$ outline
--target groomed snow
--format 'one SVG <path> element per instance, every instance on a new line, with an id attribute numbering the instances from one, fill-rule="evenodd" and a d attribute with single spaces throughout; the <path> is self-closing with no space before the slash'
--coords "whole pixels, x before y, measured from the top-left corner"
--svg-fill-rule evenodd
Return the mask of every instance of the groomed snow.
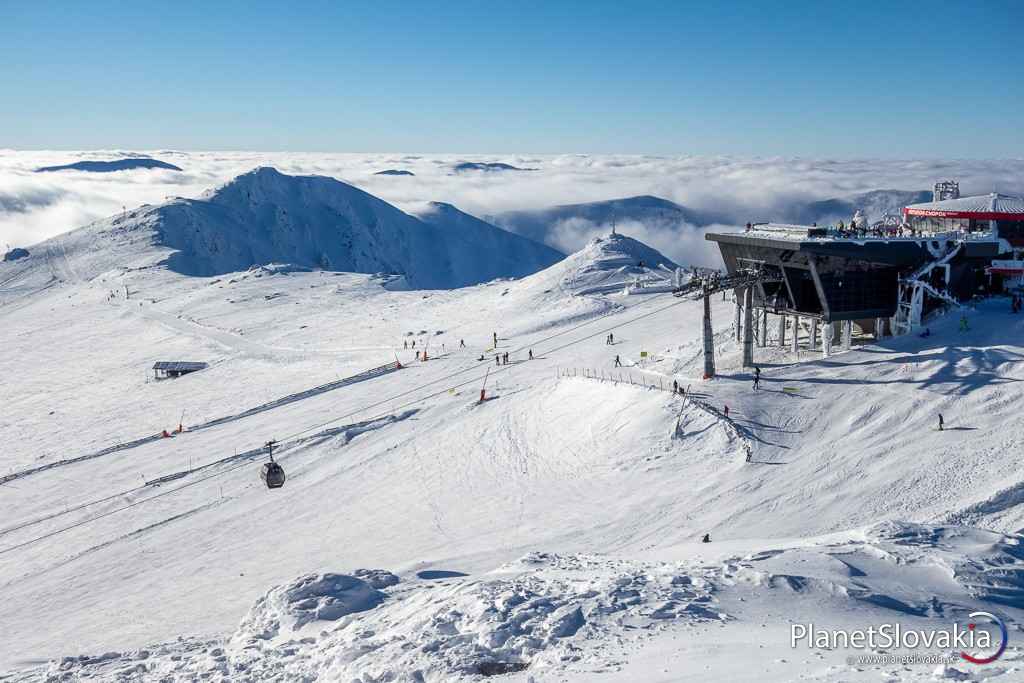
<path id="1" fill-rule="evenodd" d="M 594 285 L 658 272 L 627 238 L 603 240 L 534 275 L 451 290 L 390 291 L 380 277 L 269 266 L 213 277 L 185 277 L 160 266 L 151 246 L 112 233 L 147 263 L 130 269 L 103 261 L 104 247 L 64 250 L 71 238 L 44 243 L 41 259 L 0 264 L 0 371 L 18 388 L 5 398 L 3 476 L 185 426 L 183 434 L 13 478 L 3 485 L 5 515 L 0 528 L 0 599 L 4 603 L 0 663 L 13 680 L 96 678 L 114 680 L 474 680 L 498 672 L 511 681 L 846 680 L 932 680 L 932 676 L 1020 679 L 1021 538 L 1024 473 L 1019 429 L 1023 324 L 1002 300 L 983 302 L 968 312 L 969 332 L 958 332 L 958 314 L 930 322 L 932 336 L 895 338 L 832 357 L 758 348 L 763 390 L 752 391 L 730 331 L 732 303 L 713 299 L 720 377 L 700 382 L 700 305 L 661 293 L 591 292 Z M 848 652 L 789 648 L 789 623 L 802 620 L 859 628 L 887 621 L 934 627 L 979 608 L 1005 614 L 1012 625 L 1011 646 L 1000 662 L 981 669 L 846 664 Z M 404 368 L 191 432 L 193 426 L 349 377 L 398 359 Z M 288 479 L 283 489 L 268 492 L 258 477 L 262 457 L 245 455 L 273 438 Z M 155 360 L 205 360 L 210 368 L 175 380 L 154 382 L 149 368 Z M 686 400 L 665 390 L 675 379 L 689 389 Z M 511 364 L 496 365 L 494 355 L 508 351 Z"/>

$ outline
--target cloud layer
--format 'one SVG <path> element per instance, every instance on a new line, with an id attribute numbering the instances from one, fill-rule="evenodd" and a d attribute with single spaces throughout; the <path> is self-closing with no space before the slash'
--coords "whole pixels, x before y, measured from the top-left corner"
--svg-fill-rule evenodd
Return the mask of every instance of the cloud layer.
<path id="1" fill-rule="evenodd" d="M 732 225 L 776 218 L 796 203 L 849 196 L 875 189 L 921 190 L 941 179 L 959 179 L 964 194 L 986 193 L 995 190 L 1015 194 L 1024 193 L 1024 160 L 823 160 L 772 158 L 618 156 L 614 155 L 566 155 L 560 156 L 246 153 L 240 152 L 114 151 L 108 152 L 0 151 L 0 248 L 29 245 L 111 214 L 146 203 L 159 203 L 173 196 L 194 197 L 256 166 L 271 165 L 285 173 L 328 175 L 350 183 L 412 212 L 430 201 L 444 201 L 481 217 L 510 210 L 530 209 L 646 194 L 665 198 L 691 208 L 713 212 Z M 620 224 L 619 230 L 651 244 L 677 261 L 702 263 L 715 255 L 704 246 L 703 229 L 684 224 L 651 226 Z M 69 163 L 85 159 L 113 159 L 125 156 L 151 156 L 180 166 L 184 171 L 141 170 L 99 174 L 83 172 L 33 173 L 36 167 Z M 592 235 L 607 232 L 608 226 L 569 221 L 554 228 L 549 241 L 564 252 L 577 249 Z M 465 161 L 502 162 L 537 171 L 453 174 L 452 165 Z M 416 176 L 374 176 L 383 169 L 411 170 Z"/>

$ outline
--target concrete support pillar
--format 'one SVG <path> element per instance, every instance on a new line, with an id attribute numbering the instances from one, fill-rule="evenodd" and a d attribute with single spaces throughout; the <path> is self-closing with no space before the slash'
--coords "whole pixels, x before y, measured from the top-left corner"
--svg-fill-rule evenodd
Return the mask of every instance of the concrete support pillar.
<path id="1" fill-rule="evenodd" d="M 753 366 L 753 324 L 752 287 L 747 287 L 743 292 L 743 311 L 744 315 L 743 324 L 743 367 L 748 368 Z"/>
<path id="2" fill-rule="evenodd" d="M 875 319 L 875 340 L 877 341 L 881 340 L 885 338 L 885 330 L 886 318 L 880 318 Z"/>
<path id="3" fill-rule="evenodd" d="M 711 317 L 710 294 L 706 292 L 703 297 L 704 312 L 703 317 L 703 340 L 704 362 L 704 378 L 709 379 L 715 376 L 714 347 L 714 342 Z"/>
<path id="4" fill-rule="evenodd" d="M 850 319 L 846 321 L 843 321 L 842 330 L 842 340 L 843 350 L 850 350 L 852 346 L 852 331 L 853 323 Z"/>
<path id="5" fill-rule="evenodd" d="M 809 344 L 808 349 L 813 350 L 817 347 L 818 343 L 818 328 L 819 322 L 817 318 L 812 318 L 811 320 Z"/>
<path id="6" fill-rule="evenodd" d="M 734 316 L 734 326 L 735 340 L 738 342 L 742 341 L 742 308 L 743 306 L 741 294 L 737 294 L 735 299 Z"/>
<path id="7" fill-rule="evenodd" d="M 781 349 L 785 347 L 786 330 L 786 315 L 778 315 L 778 345 Z"/>
<path id="8" fill-rule="evenodd" d="M 761 333 L 759 339 L 759 345 L 762 347 L 767 347 L 768 318 L 768 314 L 766 310 L 762 309 L 759 316 L 760 318 L 760 327 Z"/>
<path id="9" fill-rule="evenodd" d="M 799 349 L 800 316 L 793 316 L 793 327 L 791 343 L 791 350 L 796 353 Z"/>

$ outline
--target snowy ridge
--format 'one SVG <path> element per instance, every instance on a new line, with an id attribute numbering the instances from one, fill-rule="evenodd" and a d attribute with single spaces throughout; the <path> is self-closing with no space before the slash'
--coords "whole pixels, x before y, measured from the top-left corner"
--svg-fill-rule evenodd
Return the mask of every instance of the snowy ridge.
<path id="1" fill-rule="evenodd" d="M 456 224 L 447 225 L 439 219 L 426 223 L 369 194 L 337 180 L 319 176 L 288 176 L 270 168 L 260 168 L 240 176 L 196 200 L 181 199 L 124 213 L 37 245 L 20 264 L 37 266 L 38 272 L 48 269 L 55 279 L 90 279 L 117 268 L 163 265 L 175 272 L 195 276 L 219 275 L 273 263 L 335 271 L 402 275 L 407 287 L 426 289 L 461 287 L 503 277 L 520 277 L 557 262 L 563 255 L 550 248 L 489 225 L 449 207 L 443 213 Z"/>

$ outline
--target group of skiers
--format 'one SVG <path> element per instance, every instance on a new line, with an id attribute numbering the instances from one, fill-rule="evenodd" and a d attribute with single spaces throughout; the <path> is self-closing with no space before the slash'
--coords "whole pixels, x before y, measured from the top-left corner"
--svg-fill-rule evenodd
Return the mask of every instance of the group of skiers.
<path id="1" fill-rule="evenodd" d="M 609 333 L 606 338 L 606 345 L 613 345 L 614 343 L 614 335 L 613 333 Z"/>

